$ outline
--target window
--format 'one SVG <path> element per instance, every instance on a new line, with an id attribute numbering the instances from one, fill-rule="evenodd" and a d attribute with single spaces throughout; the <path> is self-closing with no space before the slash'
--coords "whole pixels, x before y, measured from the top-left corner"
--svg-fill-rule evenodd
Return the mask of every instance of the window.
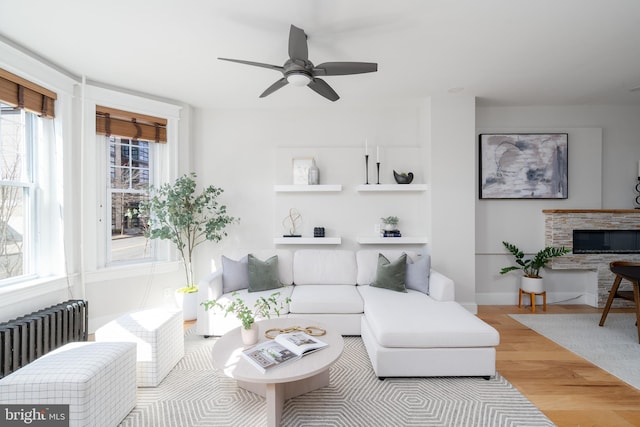
<path id="1" fill-rule="evenodd" d="M 111 136 L 108 140 L 109 144 L 109 193 L 111 220 L 110 262 L 138 260 L 150 257 L 150 249 L 147 240 L 144 236 L 145 222 L 139 215 L 139 209 L 140 203 L 148 199 L 151 166 L 150 161 L 150 152 L 153 144 L 148 141 L 129 139 Z"/>
<path id="2" fill-rule="evenodd" d="M 100 136 L 97 141 L 105 141 L 107 177 L 106 215 L 110 238 L 106 238 L 106 264 L 125 262 L 134 262 L 154 258 L 152 242 L 144 237 L 146 222 L 140 215 L 140 204 L 148 199 L 149 188 L 159 164 L 158 158 L 155 154 L 159 146 L 167 141 L 166 131 L 167 119 L 96 105 L 96 133 Z"/>
<path id="3" fill-rule="evenodd" d="M 60 147 L 56 138 L 55 113 L 57 93 L 0 68 L 0 286 L 14 284 L 38 277 L 46 277 L 65 272 L 64 241 L 59 237 L 62 231 L 61 204 L 58 184 L 60 177 L 57 154 Z"/>
<path id="4" fill-rule="evenodd" d="M 33 247 L 32 240 L 34 235 L 35 221 L 34 201 L 35 195 L 35 181 L 33 163 L 37 124 L 40 119 L 34 114 L 0 103 L 0 283 L 6 283 L 10 280 L 33 274 Z"/>

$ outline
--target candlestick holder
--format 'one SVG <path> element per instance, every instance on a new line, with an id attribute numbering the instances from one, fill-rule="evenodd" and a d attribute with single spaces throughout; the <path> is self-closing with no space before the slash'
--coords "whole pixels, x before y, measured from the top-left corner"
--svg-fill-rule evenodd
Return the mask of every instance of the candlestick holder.
<path id="1" fill-rule="evenodd" d="M 377 184 L 380 184 L 380 179 L 379 181 L 380 173 L 380 162 L 376 162 L 377 168 Z M 640 183 L 639 184 L 640 186 Z"/>
<path id="2" fill-rule="evenodd" d="M 369 185 L 368 174 L 368 163 L 369 155 L 367 154 L 365 154 L 365 164 L 366 180 L 365 184 Z"/>
<path id="3" fill-rule="evenodd" d="M 635 201 L 635 205 L 636 203 L 635 209 L 640 209 L 640 177 L 638 177 L 638 182 L 635 187 L 635 190 L 638 195 L 636 196 Z"/>

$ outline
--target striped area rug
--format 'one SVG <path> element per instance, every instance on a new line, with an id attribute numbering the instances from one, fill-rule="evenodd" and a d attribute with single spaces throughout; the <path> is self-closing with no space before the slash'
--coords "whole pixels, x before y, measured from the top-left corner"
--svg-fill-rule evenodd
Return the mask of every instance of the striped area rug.
<path id="1" fill-rule="evenodd" d="M 331 367 L 331 385 L 289 400 L 285 403 L 282 426 L 475 426 L 553 426 L 552 422 L 500 375 L 490 380 L 479 378 L 391 378 L 381 381 L 374 374 L 361 339 L 357 337 L 345 337 L 345 350 L 338 362 Z M 214 370 L 211 365 L 211 349 L 215 342 L 215 338 L 205 339 L 194 334 L 186 334 L 185 356 L 157 388 L 138 388 L 137 405 L 120 426 L 186 427 L 199 426 L 237 426 L 250 427 L 267 425 L 264 398 L 236 386 L 235 381 Z"/>

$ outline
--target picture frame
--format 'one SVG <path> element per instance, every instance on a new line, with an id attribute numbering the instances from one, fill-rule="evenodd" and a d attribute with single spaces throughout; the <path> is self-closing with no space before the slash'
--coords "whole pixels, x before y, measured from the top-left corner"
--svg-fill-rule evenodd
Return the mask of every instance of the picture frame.
<path id="1" fill-rule="evenodd" d="M 309 185 L 309 169 L 312 165 L 314 161 L 314 157 L 306 157 L 302 158 L 292 158 L 293 185 Z"/>
<path id="2" fill-rule="evenodd" d="M 568 199 L 568 133 L 488 133 L 479 135 L 479 199 Z"/>

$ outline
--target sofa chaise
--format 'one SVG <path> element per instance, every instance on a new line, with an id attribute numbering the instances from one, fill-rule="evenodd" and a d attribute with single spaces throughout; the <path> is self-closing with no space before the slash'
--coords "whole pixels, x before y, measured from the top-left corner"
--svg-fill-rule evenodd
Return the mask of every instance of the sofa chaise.
<path id="1" fill-rule="evenodd" d="M 280 292 L 280 298 L 290 297 L 291 301 L 280 314 L 292 318 L 299 318 L 302 327 L 318 323 L 343 335 L 358 335 L 362 337 L 375 374 L 379 377 L 438 376 L 475 376 L 490 377 L 495 375 L 495 348 L 499 343 L 499 333 L 455 301 L 454 281 L 431 269 L 429 256 L 408 251 L 392 250 L 345 250 L 303 249 L 294 251 L 273 249 L 264 251 L 245 251 L 221 257 L 221 267 L 199 282 L 199 303 L 213 299 L 225 304 L 235 291 L 251 307 L 257 298 Z M 236 318 L 215 310 L 206 310 L 199 304 L 196 328 L 197 333 L 206 336 L 219 336 L 241 324 Z M 253 266 L 269 269 L 276 282 L 272 289 L 260 290 L 264 283 L 250 285 L 248 270 L 249 258 Z M 401 268 L 402 278 L 395 280 Z M 258 281 L 253 270 L 252 282 Z"/>

